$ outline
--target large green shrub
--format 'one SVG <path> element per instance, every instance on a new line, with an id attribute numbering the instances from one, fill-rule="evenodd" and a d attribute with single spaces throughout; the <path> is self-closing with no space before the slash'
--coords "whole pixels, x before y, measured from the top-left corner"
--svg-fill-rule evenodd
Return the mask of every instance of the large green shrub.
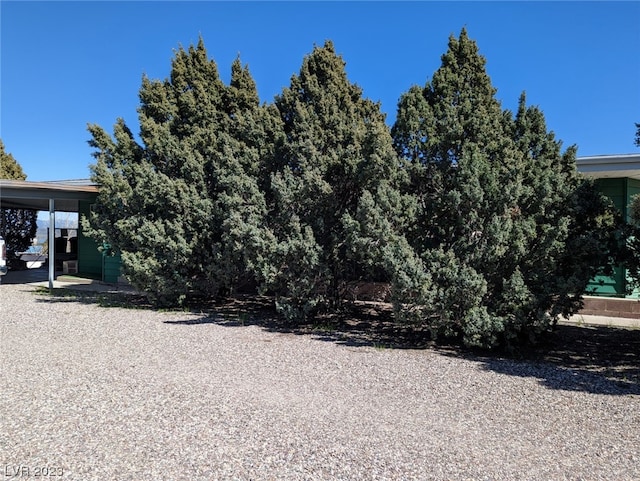
<path id="1" fill-rule="evenodd" d="M 292 77 L 290 85 L 274 100 L 284 127 L 276 147 L 274 161 L 270 167 L 271 183 L 268 189 L 271 249 L 262 266 L 263 287 L 276 294 L 279 309 L 291 320 L 303 319 L 320 311 L 335 311 L 340 305 L 350 282 L 385 277 L 373 250 L 359 249 L 360 223 L 355 218 L 365 196 L 370 200 L 370 207 L 380 213 L 381 197 L 391 195 L 400 173 L 390 134 L 378 104 L 363 98 L 361 89 L 347 80 L 344 61 L 336 53 L 332 43 L 328 42 L 323 46 L 315 48 L 304 60 L 299 74 Z M 395 216 L 395 212 L 387 210 L 384 215 Z"/>
<path id="2" fill-rule="evenodd" d="M 588 281 L 617 254 L 619 220 L 593 185 L 576 174 L 574 147 L 563 152 L 538 107 L 527 106 L 523 93 L 516 114 L 502 109 L 476 46 L 464 30 L 458 38 L 451 37 L 440 67 L 424 87 L 411 87 L 399 100 L 397 119 L 390 133 L 379 105 L 363 97 L 362 90 L 347 79 L 344 62 L 330 41 L 312 51 L 272 105 L 260 105 L 253 78 L 238 60 L 233 63 L 230 85 L 223 85 L 214 62 L 208 59 L 203 44 L 176 52 L 169 79 L 161 81 L 142 80 L 140 113 L 141 145 L 121 119 L 116 123 L 113 139 L 98 126 L 90 126 L 95 153 L 94 180 L 103 186 L 87 232 L 99 241 L 108 241 L 122 253 L 124 271 L 135 286 L 148 292 L 158 303 L 175 304 L 197 297 L 211 298 L 232 293 L 247 282 L 274 296 L 277 308 L 289 321 L 300 321 L 321 313 L 338 311 L 355 282 L 389 281 L 397 320 L 430 329 L 436 335 L 459 336 L 468 345 L 490 347 L 534 341 L 561 317 L 577 312 Z"/>
<path id="3" fill-rule="evenodd" d="M 257 238 L 266 207 L 264 197 L 258 186 L 261 164 L 270 154 L 271 144 L 263 127 L 268 125 L 269 110 L 260 106 L 255 84 L 246 68 L 237 60 L 233 63 L 231 81 L 228 87 L 220 80 L 215 62 L 209 60 L 202 39 L 197 46 L 178 50 L 173 60 L 170 78 L 163 81 L 143 79 L 139 110 L 141 146 L 121 119 L 115 126 L 113 139 L 98 126 L 89 126 L 93 138 L 89 143 L 96 148 L 93 180 L 102 186 L 90 223 L 85 221 L 87 232 L 99 241 L 108 241 L 122 254 L 123 270 L 133 285 L 145 291 L 159 304 L 175 304 L 199 297 L 212 298 L 229 293 L 252 278 L 245 243 Z"/>
<path id="4" fill-rule="evenodd" d="M 426 272 L 418 274 L 431 282 L 429 296 L 416 295 L 410 291 L 396 301 L 399 317 L 415 322 L 415 312 L 420 311 L 423 323 L 439 333 L 460 335 L 467 345 L 490 347 L 533 341 L 562 315 L 574 313 L 580 307 L 582 294 L 598 267 L 608 262 L 613 219 L 606 202 L 593 186 L 576 173 L 574 147 L 561 153 L 561 143 L 547 130 L 542 112 L 535 107 L 527 107 L 522 95 L 516 116 L 502 109 L 485 69 L 485 61 L 464 29 L 458 38 L 451 37 L 440 67 L 424 88 L 412 87 L 399 101 L 397 120 L 393 128 L 395 146 L 411 174 L 410 192 L 416 200 L 415 228 L 407 232 L 409 243 Z M 399 282 L 398 290 L 406 291 L 406 282 Z"/>

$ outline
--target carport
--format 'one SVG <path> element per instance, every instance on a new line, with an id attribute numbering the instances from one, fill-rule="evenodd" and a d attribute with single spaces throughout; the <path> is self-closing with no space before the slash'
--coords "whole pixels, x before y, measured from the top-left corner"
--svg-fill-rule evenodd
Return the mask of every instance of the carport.
<path id="1" fill-rule="evenodd" d="M 94 203 L 98 193 L 98 186 L 85 179 L 81 180 L 75 180 L 48 182 L 37 182 L 1 179 L 0 184 L 0 208 L 25 209 L 49 212 L 49 270 L 48 275 L 49 287 L 53 289 L 53 282 L 55 278 L 55 251 L 53 247 L 55 243 L 55 212 L 64 212 L 79 213 L 81 204 L 88 205 Z"/>

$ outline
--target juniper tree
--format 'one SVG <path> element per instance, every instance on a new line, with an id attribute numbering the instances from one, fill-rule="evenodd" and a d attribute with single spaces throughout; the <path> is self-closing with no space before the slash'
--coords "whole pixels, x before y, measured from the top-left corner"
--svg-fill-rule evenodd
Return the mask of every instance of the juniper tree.
<path id="1" fill-rule="evenodd" d="M 16 253 L 26 250 L 31 244 L 37 230 L 37 211 L 26 209 L 12 209 L 2 208 L 0 211 L 0 235 L 5 239 L 7 250 L 7 257 L 10 262 L 17 260 Z M 19 163 L 15 159 L 12 154 L 6 152 L 4 144 L 0 138 L 0 179 L 25 180 L 27 177 Z"/>
<path id="2" fill-rule="evenodd" d="M 579 307 L 580 296 L 603 256 L 610 219 L 601 197 L 579 179 L 575 170 L 575 148 L 560 153 L 561 145 L 546 128 L 542 112 L 536 108 L 526 108 L 523 96 L 515 118 L 501 107 L 476 45 L 463 29 L 459 38 L 451 37 L 440 67 L 424 88 L 412 87 L 399 101 L 397 120 L 392 130 L 396 148 L 411 175 L 410 193 L 415 197 L 418 208 L 408 239 L 414 252 L 408 274 L 396 275 L 405 294 L 396 303 L 399 317 L 426 324 L 436 332 L 462 336 L 466 344 L 483 346 L 508 345 L 533 338 L 550 327 L 560 314 L 571 314 Z M 421 282 L 410 281 L 415 276 L 422 278 Z"/>
<path id="3" fill-rule="evenodd" d="M 101 188 L 90 232 L 94 238 L 110 242 L 121 253 L 124 272 L 135 286 L 148 292 L 156 302 L 164 304 L 181 303 L 191 297 L 214 297 L 230 293 L 248 277 L 242 237 L 258 225 L 265 208 L 263 196 L 257 187 L 260 160 L 266 149 L 265 134 L 260 128 L 261 107 L 253 80 L 248 70 L 237 59 L 232 66 L 232 78 L 228 87 L 220 80 L 216 63 L 209 59 L 202 38 L 197 45 L 177 51 L 172 61 L 170 78 L 160 81 L 143 78 L 140 97 L 139 115 L 142 145 L 138 144 L 123 120 L 117 120 L 113 139 L 96 125 L 88 127 L 94 138 L 89 143 L 97 149 L 93 175 Z"/>
<path id="4" fill-rule="evenodd" d="M 372 279 L 384 277 L 385 273 L 375 261 L 373 250 L 362 249 L 367 242 L 362 236 L 367 220 L 363 218 L 363 209 L 384 216 L 382 201 L 394 202 L 393 189 L 398 180 L 397 158 L 393 149 L 389 132 L 378 104 L 362 97 L 362 89 L 348 80 L 343 59 L 337 55 L 331 41 L 317 47 L 304 60 L 299 73 L 291 78 L 291 84 L 274 100 L 283 124 L 283 134 L 277 144 L 273 163 L 270 167 L 272 178 L 269 194 L 272 243 L 271 255 L 262 266 L 264 285 L 276 294 L 279 309 L 290 319 L 301 319 L 323 309 L 334 310 L 338 307 L 350 282 L 364 278 Z"/>
<path id="5" fill-rule="evenodd" d="M 523 274 L 530 299 L 529 307 L 520 318 L 511 320 L 511 330 L 535 335 L 544 330 L 560 316 L 568 316 L 575 313 L 582 305 L 582 297 L 590 280 L 599 272 L 609 272 L 612 266 L 625 252 L 619 240 L 624 230 L 624 222 L 609 200 L 599 192 L 593 181 L 578 174 L 576 167 L 576 147 L 572 146 L 562 152 L 562 142 L 555 139 L 554 133 L 547 130 L 544 114 L 537 106 L 526 107 L 526 95 L 522 94 L 517 112 L 512 123 L 511 134 L 525 160 L 522 173 L 522 189 L 519 201 L 523 226 L 521 240 L 524 249 L 516 264 Z"/>

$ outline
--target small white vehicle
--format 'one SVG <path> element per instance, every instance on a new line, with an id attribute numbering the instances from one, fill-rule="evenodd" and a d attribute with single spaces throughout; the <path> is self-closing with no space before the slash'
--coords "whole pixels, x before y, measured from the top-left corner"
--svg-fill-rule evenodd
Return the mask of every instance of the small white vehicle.
<path id="1" fill-rule="evenodd" d="M 5 275 L 8 271 L 6 259 L 6 244 L 4 239 L 0 235 L 0 275 Z"/>

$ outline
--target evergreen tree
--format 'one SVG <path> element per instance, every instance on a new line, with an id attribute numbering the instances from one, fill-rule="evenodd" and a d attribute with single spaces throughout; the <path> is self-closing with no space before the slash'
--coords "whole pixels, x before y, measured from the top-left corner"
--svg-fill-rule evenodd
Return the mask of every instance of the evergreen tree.
<path id="1" fill-rule="evenodd" d="M 0 211 L 0 235 L 5 239 L 7 252 L 7 257 L 10 263 L 14 263 L 18 260 L 16 253 L 24 251 L 30 246 L 37 230 L 37 212 L 32 210 L 24 209 L 10 209 L 2 208 Z M 0 138 L 0 179 L 26 180 L 27 177 L 22 168 L 15 159 L 12 154 L 5 152 L 5 146 Z"/>
<path id="2" fill-rule="evenodd" d="M 113 139 L 98 126 L 89 126 L 93 138 L 89 143 L 97 149 L 93 175 L 101 189 L 89 232 L 96 240 L 109 242 L 122 254 L 123 270 L 133 285 L 148 292 L 155 301 L 162 304 L 182 303 L 193 297 L 211 298 L 230 293 L 249 278 L 242 236 L 249 234 L 256 238 L 255 231 L 265 210 L 264 199 L 258 187 L 257 173 L 260 169 L 260 160 L 268 149 L 265 132 L 260 127 L 264 109 L 259 103 L 255 85 L 247 69 L 237 60 L 233 63 L 231 84 L 226 87 L 220 79 L 215 61 L 209 60 L 201 38 L 198 45 L 187 50 L 180 48 L 173 59 L 170 79 L 156 82 L 143 77 L 139 111 L 142 145 L 138 145 L 131 132 L 121 119 L 115 126 Z"/>
<path id="3" fill-rule="evenodd" d="M 12 154 L 5 151 L 5 147 L 3 142 L 0 138 L 0 179 L 26 180 L 27 177 L 19 163 L 15 159 Z"/>
<path id="4" fill-rule="evenodd" d="M 410 192 L 416 200 L 415 228 L 407 233 L 414 254 L 411 263 L 397 277 L 398 292 L 404 293 L 396 302 L 400 318 L 425 323 L 437 333 L 462 336 L 466 344 L 483 346 L 510 345 L 533 339 L 552 325 L 560 314 L 571 314 L 579 307 L 581 294 L 600 263 L 607 260 L 608 236 L 611 218 L 601 197 L 577 175 L 575 168 L 575 149 L 560 153 L 561 144 L 546 129 L 542 112 L 536 108 L 527 108 L 523 95 L 516 118 L 502 110 L 485 69 L 485 61 L 464 28 L 458 38 L 451 37 L 440 67 L 422 90 L 414 86 L 400 99 L 397 120 L 392 130 L 396 149 L 411 174 Z"/>
<path id="5" fill-rule="evenodd" d="M 521 95 L 518 111 L 512 123 L 512 136 L 525 158 L 522 181 L 523 187 L 519 202 L 524 225 L 522 240 L 525 250 L 517 265 L 524 275 L 532 300 L 530 310 L 525 317 L 523 332 L 534 330 L 534 334 L 544 330 L 559 316 L 570 316 L 582 306 L 582 297 L 590 280 L 599 272 L 609 272 L 616 259 L 623 254 L 619 240 L 624 222 L 609 200 L 599 192 L 593 181 L 578 175 L 576 168 L 576 147 L 571 147 L 561 152 L 562 143 L 547 129 L 543 113 L 536 107 L 526 107 L 525 94 Z M 535 319 L 535 309 L 545 308 L 545 314 Z"/>
<path id="6" fill-rule="evenodd" d="M 262 267 L 263 286 L 276 294 L 278 308 L 290 319 L 301 319 L 322 310 L 336 310 L 351 282 L 365 278 L 370 279 L 384 277 L 386 273 L 376 264 L 374 251 L 362 249 L 363 231 L 366 227 L 365 210 L 385 217 L 382 208 L 382 199 L 394 199 L 393 191 L 400 175 L 389 132 L 378 104 L 362 97 L 362 90 L 347 79 L 344 60 L 336 54 L 332 42 L 327 42 L 324 46 L 315 48 L 304 60 L 299 74 L 292 77 L 290 87 L 284 89 L 275 101 L 283 126 L 283 133 L 276 145 L 276 154 L 270 167 L 272 175 L 269 195 L 270 203 L 271 250 Z"/>

